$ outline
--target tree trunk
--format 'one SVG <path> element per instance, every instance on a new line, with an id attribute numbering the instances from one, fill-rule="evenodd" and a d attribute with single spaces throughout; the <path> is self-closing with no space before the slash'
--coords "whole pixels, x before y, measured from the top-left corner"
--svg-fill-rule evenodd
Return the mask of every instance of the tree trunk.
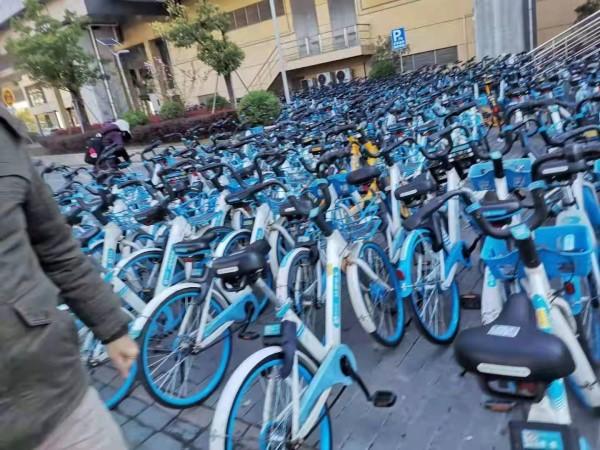
<path id="1" fill-rule="evenodd" d="M 227 74 L 223 76 L 225 81 L 230 103 L 234 108 L 237 108 L 237 104 L 234 92 L 231 74 Z"/>
<path id="2" fill-rule="evenodd" d="M 84 130 L 88 130 L 90 128 L 90 124 L 85 107 L 83 99 L 79 90 L 69 90 L 72 98 L 73 103 L 79 118 L 81 125 Z"/>

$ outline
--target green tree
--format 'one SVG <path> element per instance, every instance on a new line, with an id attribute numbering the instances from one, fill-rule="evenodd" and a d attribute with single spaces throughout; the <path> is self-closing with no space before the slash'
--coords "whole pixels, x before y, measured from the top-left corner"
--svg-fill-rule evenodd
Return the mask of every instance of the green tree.
<path id="1" fill-rule="evenodd" d="M 178 47 L 190 48 L 196 46 L 198 58 L 214 70 L 219 75 L 224 77 L 231 105 L 236 105 L 231 74 L 239 68 L 244 58 L 244 53 L 236 44 L 228 39 L 227 32 L 230 26 L 229 17 L 215 5 L 205 0 L 198 0 L 194 8 L 189 8 L 175 0 L 167 0 L 166 6 L 169 17 L 167 22 L 159 22 L 154 24 L 155 29 L 166 39 Z"/>
<path id="2" fill-rule="evenodd" d="M 594 13 L 600 10 L 600 0 L 586 0 L 586 2 L 576 8 L 575 11 L 577 14 L 577 21 L 580 21 Z"/>
<path id="3" fill-rule="evenodd" d="M 99 79 L 100 75 L 94 59 L 80 46 L 79 42 L 83 35 L 85 28 L 84 20 L 71 11 L 65 11 L 62 21 L 46 14 L 39 0 L 26 0 L 24 14 L 11 22 L 11 27 L 17 35 L 7 41 L 6 50 L 15 58 L 16 68 L 26 73 L 33 79 L 46 86 L 68 91 L 80 115 L 83 128 L 90 126 L 81 94 L 81 87 L 86 84 L 94 82 Z"/>

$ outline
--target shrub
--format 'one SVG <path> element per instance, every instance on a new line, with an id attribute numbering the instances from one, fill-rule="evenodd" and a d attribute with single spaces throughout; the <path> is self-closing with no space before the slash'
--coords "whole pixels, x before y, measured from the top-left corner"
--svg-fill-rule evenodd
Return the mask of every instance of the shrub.
<path id="1" fill-rule="evenodd" d="M 216 96 L 215 105 L 215 110 L 224 109 L 224 108 L 228 108 L 231 106 L 229 100 L 219 95 Z M 213 102 L 213 98 L 211 97 L 207 99 L 206 100 L 206 107 L 210 110 L 212 110 Z"/>
<path id="2" fill-rule="evenodd" d="M 240 116 L 243 122 L 253 126 L 260 125 L 271 125 L 277 118 L 281 110 L 281 105 L 277 96 L 270 92 L 266 91 L 252 91 L 242 98 L 239 107 Z"/>
<path id="3" fill-rule="evenodd" d="M 380 79 L 392 76 L 396 73 L 396 70 L 393 61 L 389 60 L 379 60 L 374 62 L 369 73 L 369 78 L 374 79 Z"/>
<path id="4" fill-rule="evenodd" d="M 133 110 L 125 113 L 122 117 L 123 120 L 127 121 L 132 129 L 136 127 L 141 125 L 145 125 L 149 123 L 149 117 L 145 112 L 137 110 Z"/>
<path id="5" fill-rule="evenodd" d="M 163 121 L 159 123 L 151 123 L 132 129 L 132 139 L 128 145 L 129 146 L 148 144 L 156 139 L 161 139 L 166 135 L 173 133 L 183 133 L 195 126 L 200 124 L 205 125 L 206 130 L 214 122 L 220 119 L 234 115 L 230 110 L 213 114 L 208 114 L 187 118 L 182 118 Z M 69 136 L 51 136 L 38 139 L 39 143 L 46 148 L 43 154 L 83 153 L 87 139 L 95 135 L 98 131 L 92 131 L 84 134 L 80 134 Z M 205 131 L 204 138 L 207 135 Z"/>
<path id="6" fill-rule="evenodd" d="M 179 101 L 168 100 L 163 103 L 161 107 L 159 114 L 161 119 L 166 120 L 174 119 L 183 117 L 185 114 L 185 106 Z"/>

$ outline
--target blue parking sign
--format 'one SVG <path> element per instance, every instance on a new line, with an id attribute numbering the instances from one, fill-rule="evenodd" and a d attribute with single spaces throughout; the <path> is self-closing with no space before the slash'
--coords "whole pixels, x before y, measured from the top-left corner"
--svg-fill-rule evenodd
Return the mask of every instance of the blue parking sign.
<path id="1" fill-rule="evenodd" d="M 391 50 L 400 50 L 406 48 L 407 45 L 406 40 L 405 28 L 401 28 L 393 29 L 391 32 Z"/>

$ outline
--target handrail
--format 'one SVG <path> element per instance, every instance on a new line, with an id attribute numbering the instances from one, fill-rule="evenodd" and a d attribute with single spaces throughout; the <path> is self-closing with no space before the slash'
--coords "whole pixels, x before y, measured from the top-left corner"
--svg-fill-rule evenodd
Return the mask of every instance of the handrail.
<path id="1" fill-rule="evenodd" d="M 261 73 L 271 58 L 275 55 L 276 51 L 276 47 L 273 47 L 273 48 L 268 56 L 264 62 L 258 70 L 255 76 L 250 82 L 248 85 L 251 87 L 255 84 L 254 83 Z"/>
<path id="2" fill-rule="evenodd" d="M 584 19 L 574 24 L 562 32 L 541 44 L 527 53 L 529 55 L 541 49 L 551 42 L 558 40 L 564 35 L 570 34 L 573 29 L 586 25 L 588 21 L 589 22 L 600 16 L 600 11 L 597 11 Z"/>
<path id="3" fill-rule="evenodd" d="M 555 52 L 552 56 L 568 56 L 568 50 L 580 44 L 584 44 L 585 48 L 599 44 L 596 40 L 600 35 L 600 27 L 595 27 L 590 33 L 584 34 L 578 34 L 570 41 L 565 40 L 557 42 L 552 50 Z M 536 58 L 534 62 L 539 65 L 545 61 L 545 58 L 540 56 L 541 57 Z"/>
<path id="4" fill-rule="evenodd" d="M 576 54 L 579 55 L 584 51 L 597 45 L 596 39 L 600 28 L 600 10 L 570 27 L 566 30 L 532 50 L 527 54 L 531 56 L 531 60 L 523 67 L 535 66 L 537 68 L 545 67 L 542 73 L 547 72 L 549 67 L 557 60 L 569 57 L 569 52 L 577 47 Z M 584 44 L 582 49 L 581 44 Z"/>

